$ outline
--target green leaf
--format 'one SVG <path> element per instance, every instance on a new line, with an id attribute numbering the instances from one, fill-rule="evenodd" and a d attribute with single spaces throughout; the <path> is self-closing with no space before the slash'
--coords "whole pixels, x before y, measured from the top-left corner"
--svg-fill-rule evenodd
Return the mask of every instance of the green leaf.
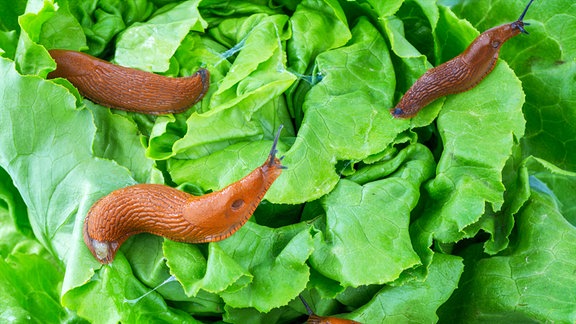
<path id="1" fill-rule="evenodd" d="M 419 228 L 414 230 L 425 236 L 430 235 L 442 242 L 455 242 L 472 234 L 466 234 L 463 229 L 479 220 L 484 213 L 486 204 L 496 211 L 502 207 L 504 188 L 502 181 L 502 171 L 506 162 L 512 154 L 512 149 L 515 143 L 524 133 L 524 121 L 521 109 L 524 99 L 520 83 L 504 62 L 500 61 L 492 73 L 476 87 L 470 91 L 447 97 L 437 121 L 438 129 L 444 146 L 437 170 L 436 178 L 425 186 L 429 197 L 424 215 L 413 225 Z M 430 240 L 421 237 L 423 246 L 429 246 Z"/>
<path id="2" fill-rule="evenodd" d="M 237 42 L 243 42 L 242 48 L 226 76 L 218 83 L 218 87 L 210 97 L 210 110 L 200 114 L 195 112 L 187 119 L 187 132 L 172 148 L 179 158 L 197 158 L 213 152 L 238 141 L 260 139 L 263 134 L 272 139 L 279 124 L 286 119 L 287 114 L 283 99 L 279 97 L 297 78 L 285 69 L 285 55 L 282 50 L 282 43 L 290 34 L 286 30 L 287 17 L 283 15 L 266 16 L 257 14 L 248 19 L 231 19 L 224 22 L 231 30 L 236 31 Z M 288 133 L 291 128 L 286 124 Z"/>
<path id="3" fill-rule="evenodd" d="M 513 245 L 505 255 L 483 258 L 476 248 L 465 252 L 467 274 L 463 279 L 461 286 L 449 302 L 442 310 L 443 320 L 448 321 L 501 322 L 552 321 L 569 323 L 576 321 L 576 293 L 573 288 L 576 284 L 574 275 L 576 251 L 576 229 L 562 216 L 553 198 L 534 189 L 528 203 L 517 217 L 516 233 Z"/>
<path id="4" fill-rule="evenodd" d="M 276 187 L 269 190 L 268 199 L 278 203 L 299 203 L 316 199 L 331 191 L 337 183 L 339 178 L 334 168 L 336 161 L 345 159 L 360 160 L 383 149 L 393 141 L 397 134 L 407 128 L 407 123 L 394 120 L 388 112 L 392 99 L 391 92 L 394 85 L 392 66 L 385 43 L 378 31 L 365 19 L 361 19 L 352 31 L 352 39 L 347 46 L 323 53 L 317 57 L 316 62 L 319 71 L 324 78 L 309 91 L 303 105 L 304 119 L 294 144 L 287 153 L 283 163 L 288 166 L 284 177 L 277 180 Z"/>
<path id="5" fill-rule="evenodd" d="M 0 235 L 1 239 L 0 248 L 0 318 L 3 322 L 18 323 L 30 322 L 59 323 L 69 320 L 78 320 L 73 313 L 61 306 L 59 302 L 60 287 L 63 279 L 63 269 L 60 263 L 43 248 L 34 238 L 29 228 L 27 217 L 26 207 L 5 170 L 0 168 Z"/>
<path id="6" fill-rule="evenodd" d="M 308 67 L 312 64 L 317 55 L 327 50 L 340 47 L 346 44 L 352 36 L 348 27 L 347 20 L 345 15 L 337 1 L 331 0 L 304 0 L 298 6 L 290 19 L 294 36 L 288 41 L 287 51 L 290 61 L 290 68 L 299 74 L 303 74 L 312 71 Z"/>
<path id="7" fill-rule="evenodd" d="M 305 262 L 313 251 L 313 239 L 310 228 L 307 224 L 302 223 L 275 229 L 271 229 L 260 226 L 252 222 L 248 222 L 233 236 L 216 244 L 231 257 L 243 268 L 253 275 L 252 281 L 247 285 L 238 289 L 238 287 L 224 291 L 220 295 L 229 307 L 242 308 L 252 307 L 261 312 L 267 312 L 274 308 L 285 305 L 294 298 L 305 288 L 309 277 L 309 269 Z"/>
<path id="8" fill-rule="evenodd" d="M 386 283 L 396 280 L 404 270 L 420 264 L 418 256 L 413 250 L 408 230 L 411 211 L 418 201 L 420 184 L 433 174 L 434 161 L 431 154 L 424 146 L 414 145 L 411 150 L 415 156 L 406 159 L 402 168 L 392 177 L 368 183 L 362 186 L 346 180 L 341 180 L 333 191 L 321 200 L 326 212 L 326 222 L 325 229 L 321 228 L 324 240 L 317 245 L 311 259 L 311 265 L 325 276 L 339 282 L 343 287 Z"/>
<path id="9" fill-rule="evenodd" d="M 6 229 L 6 233 L 4 235 L 0 234 L 1 237 L 5 237 L 15 230 L 15 229 L 21 233 L 27 235 L 31 234 L 31 230 L 26 208 L 26 206 L 8 173 L 2 168 L 0 168 L 0 203 L 1 201 L 0 207 L 5 210 L 5 211 L 11 220 L 9 226 L 0 227 Z M 10 239 L 6 239 L 7 247 L 0 249 L 0 255 L 5 256 L 9 254 L 11 241 Z M 4 222 L 8 222 L 8 219 L 3 219 Z"/>
<path id="10" fill-rule="evenodd" d="M 121 33 L 116 44 L 115 62 L 123 66 L 138 68 L 146 71 L 163 72 L 169 69 L 169 61 L 184 38 L 191 31 L 203 32 L 207 24 L 201 17 L 197 7 L 200 0 L 192 0 L 183 2 L 163 12 L 156 15 L 149 20 L 143 23 L 135 23 Z"/>
<path id="11" fill-rule="evenodd" d="M 500 211 L 495 211 L 491 208 L 487 206 L 486 211 L 479 221 L 467 227 L 464 231 L 471 237 L 482 230 L 490 234 L 490 239 L 485 242 L 485 253 L 493 255 L 507 248 L 509 243 L 509 237 L 514 227 L 514 217 L 523 206 L 530 196 L 530 187 L 526 180 L 528 171 L 522 158 L 519 146 L 516 146 L 513 150 L 513 154 L 506 164 L 502 172 L 503 182 L 506 189 L 504 193 L 504 202 Z"/>
<path id="12" fill-rule="evenodd" d="M 18 43 L 15 54 L 15 60 L 18 71 L 23 74 L 46 76 L 52 70 L 56 67 L 55 63 L 49 57 L 47 51 L 44 47 L 37 44 L 40 39 L 41 31 L 43 24 L 54 16 L 56 10 L 53 1 L 45 1 L 44 7 L 40 7 L 31 2 L 28 3 L 25 14 L 19 17 L 18 21 L 21 28 Z"/>
<path id="13" fill-rule="evenodd" d="M 339 3 L 332 0 L 306 0 L 299 3 L 290 20 L 294 37 L 288 40 L 286 50 L 291 70 L 302 78 L 286 92 L 289 109 L 298 126 L 302 121 L 302 103 L 306 94 L 315 83 L 318 76 L 314 75 L 314 61 L 319 54 L 325 51 L 343 46 L 350 40 L 351 36 L 346 17 Z"/>
<path id="14" fill-rule="evenodd" d="M 531 24 L 526 29 L 531 34 L 514 37 L 503 46 L 501 57 L 507 61 L 521 78 L 526 95 L 526 103 L 524 109 L 527 123 L 526 128 L 526 136 L 522 140 L 526 156 L 533 155 L 538 156 L 568 170 L 576 171 L 576 153 L 570 148 L 575 135 L 573 122 L 575 94 L 571 86 L 576 78 L 576 47 L 572 39 L 573 35 L 567 31 L 576 23 L 576 10 L 570 1 L 565 0 L 553 3 L 547 2 L 534 2 L 526 15 L 525 20 Z M 528 1 L 515 1 L 513 2 L 496 2 L 489 4 L 464 3 L 453 8 L 459 14 L 464 15 L 482 31 L 507 21 L 515 21 L 526 5 Z M 502 12 L 507 18 L 496 15 L 485 16 L 484 12 Z"/>
<path id="15" fill-rule="evenodd" d="M 18 323 L 32 322 L 53 323 L 59 323 L 69 320 L 74 320 L 75 316 L 59 303 L 59 289 L 63 275 L 61 269 L 55 265 L 55 261 L 43 249 L 42 256 L 34 253 L 24 253 L 14 250 L 7 259 L 0 258 L 0 299 L 1 303 L 0 310 L 0 318 L 3 322 Z M 0 209 L 0 214 L 4 213 Z M 33 244 L 38 245 L 35 241 Z"/>
<path id="16" fill-rule="evenodd" d="M 168 306 L 163 298 L 151 288 L 145 286 L 134 277 L 126 258 L 121 254 L 117 254 L 113 266 L 104 266 L 87 282 L 82 285 L 67 292 L 63 297 L 63 304 L 70 308 L 77 310 L 78 314 L 93 322 L 107 323 L 128 322 L 133 323 L 138 322 L 161 321 L 165 323 L 200 323 L 187 314 L 180 310 L 174 309 Z"/>
<path id="17" fill-rule="evenodd" d="M 164 251 L 170 271 L 178 280 L 184 288 L 185 292 L 188 296 L 196 296 L 201 289 L 208 292 L 215 293 L 220 293 L 226 289 L 236 290 L 245 286 L 252 281 L 253 276 L 242 267 L 217 244 L 208 244 L 208 261 L 204 256 L 197 245 L 178 243 L 167 240 L 164 243 Z"/>
<path id="18" fill-rule="evenodd" d="M 128 1 L 106 0 L 95 0 L 91 1 L 69 1 L 69 9 L 80 23 L 85 33 L 89 48 L 88 52 L 92 55 L 98 56 L 102 54 L 110 44 L 109 43 L 122 31 L 136 22 L 144 21 L 152 14 L 155 8 L 153 4 L 147 0 L 132 0 Z"/>
<path id="19" fill-rule="evenodd" d="M 144 183 L 150 182 L 158 172 L 154 168 L 154 162 L 145 156 L 145 149 L 142 143 L 142 137 L 139 132 L 135 123 L 130 119 L 121 115 L 112 113 L 110 109 L 86 101 L 85 103 L 94 116 L 94 122 L 97 128 L 94 140 L 93 147 L 94 155 L 100 157 L 115 161 L 130 170 L 133 178 L 139 182 Z M 159 177 L 161 180 L 162 176 L 160 173 Z"/>
<path id="20" fill-rule="evenodd" d="M 64 49 L 79 50 L 87 48 L 86 41 L 86 37 L 80 24 L 70 12 L 68 2 L 67 0 L 60 0 L 57 4 L 58 6 L 56 12 L 52 17 L 42 24 L 41 31 L 38 42 L 49 49 Z"/>
<path id="21" fill-rule="evenodd" d="M 576 109 L 573 103 L 576 99 L 572 86 L 576 80 L 576 62 L 571 62 L 560 62 L 554 65 L 535 65 L 530 74 L 522 77 L 523 87 L 534 91 L 527 92 L 527 102 L 525 109 L 527 123 L 526 136 L 522 140 L 526 155 L 532 155 L 540 157 L 560 167 L 576 172 L 576 154 L 573 149 L 574 141 L 576 137 L 576 127 L 573 117 L 576 113 Z"/>
<path id="22" fill-rule="evenodd" d="M 433 322 L 438 320 L 436 313 L 437 308 L 445 302 L 456 288 L 464 267 L 460 258 L 436 253 L 433 257 L 427 277 L 423 282 L 413 281 L 398 287 L 385 287 L 367 304 L 348 315 L 346 317 L 365 323 L 369 323 L 376 319 L 383 323 L 409 322 L 414 323 Z"/>

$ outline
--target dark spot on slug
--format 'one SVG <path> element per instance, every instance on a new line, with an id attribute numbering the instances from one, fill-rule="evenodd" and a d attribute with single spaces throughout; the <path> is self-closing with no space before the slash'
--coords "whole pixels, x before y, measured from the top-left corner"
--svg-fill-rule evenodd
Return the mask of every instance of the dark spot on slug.
<path id="1" fill-rule="evenodd" d="M 233 210 L 237 210 L 241 208 L 244 204 L 245 203 L 244 200 L 240 199 L 236 199 L 231 205 L 231 209 Z"/>

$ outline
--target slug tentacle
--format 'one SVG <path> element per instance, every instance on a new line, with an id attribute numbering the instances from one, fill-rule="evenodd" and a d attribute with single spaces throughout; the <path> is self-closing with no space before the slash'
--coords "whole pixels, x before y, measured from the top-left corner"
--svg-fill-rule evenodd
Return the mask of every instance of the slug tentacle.
<path id="1" fill-rule="evenodd" d="M 88 212 L 84 225 L 84 241 L 95 258 L 102 263 L 108 263 L 112 261 L 118 249 L 127 238 L 138 233 L 146 232 L 165 237 L 175 241 L 198 243 L 219 241 L 230 236 L 246 223 L 270 187 L 285 168 L 275 154 L 281 126 L 277 134 L 269 157 L 265 162 L 242 179 L 218 191 L 201 196 L 194 196 L 168 186 L 156 184 L 139 184 L 116 190 L 96 202 Z"/>
<path id="2" fill-rule="evenodd" d="M 305 307 L 307 312 L 309 316 L 306 323 L 311 324 L 360 324 L 359 322 L 352 320 L 335 317 L 327 316 L 319 316 L 314 313 L 308 304 L 303 297 L 299 294 L 298 296 Z"/>
<path id="3" fill-rule="evenodd" d="M 159 114 L 176 113 L 184 111 L 202 99 L 209 87 L 209 72 L 205 69 L 200 69 L 193 75 L 189 77 L 173 78 L 112 64 L 108 62 L 81 52 L 65 50 L 49 50 L 50 54 L 57 64 L 57 68 L 48 74 L 49 79 L 60 77 L 68 79 L 79 91 L 83 95 L 95 102 L 108 107 L 130 111 L 151 114 Z"/>
<path id="4" fill-rule="evenodd" d="M 389 111 L 393 116 L 399 118 L 409 118 L 414 116 L 424 107 L 438 98 L 448 95 L 466 91 L 474 87 L 484 79 L 495 68 L 501 46 L 509 39 L 521 33 L 529 34 L 524 28 L 527 23 L 522 22 L 533 0 L 530 1 L 517 21 L 492 28 L 479 35 L 468 47 L 465 51 L 453 59 L 427 71 L 423 76 L 418 79 L 404 95 L 396 106 Z"/>

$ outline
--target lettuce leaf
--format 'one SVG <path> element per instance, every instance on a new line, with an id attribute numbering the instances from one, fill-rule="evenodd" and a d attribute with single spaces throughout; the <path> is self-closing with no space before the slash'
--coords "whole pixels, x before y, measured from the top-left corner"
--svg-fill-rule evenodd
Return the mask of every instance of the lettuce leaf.
<path id="1" fill-rule="evenodd" d="M 307 313 L 297 295 L 301 294 L 319 315 L 335 315 L 363 322 L 393 322 L 576 321 L 575 268 L 576 185 L 574 140 L 574 47 L 569 27 L 576 14 L 568 0 L 556 4 L 535 2 L 526 17 L 528 34 L 514 37 L 503 46 L 497 68 L 472 90 L 435 101 L 410 120 L 395 120 L 388 111 L 421 74 L 459 54 L 482 30 L 515 20 L 527 3 L 523 0 L 477 4 L 466 0 L 414 1 L 259 0 L 243 1 L 98 0 L 86 1 L 49 0 L 12 4 L 0 0 L 0 185 L 0 300 L 0 318 L 5 321 L 67 322 L 266 323 L 305 322 Z M 101 265 L 91 256 L 82 239 L 83 220 L 92 203 L 110 192 L 134 183 L 163 183 L 197 195 L 224 188 L 264 162 L 279 124 L 284 124 L 278 148 L 287 168 L 275 182 L 249 222 L 227 240 L 205 244 L 185 244 L 148 234 L 137 234 L 124 243 L 112 265 Z M 174 76 L 188 76 L 203 66 L 211 72 L 210 89 L 202 101 L 184 113 L 157 117 L 121 112 L 92 103 L 65 80 L 44 80 L 55 65 L 46 51 L 53 48 L 82 50 L 115 63 Z"/>

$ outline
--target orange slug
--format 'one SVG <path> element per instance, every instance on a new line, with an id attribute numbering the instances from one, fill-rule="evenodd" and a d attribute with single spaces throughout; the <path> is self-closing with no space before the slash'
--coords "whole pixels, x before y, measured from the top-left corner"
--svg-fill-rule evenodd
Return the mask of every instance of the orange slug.
<path id="1" fill-rule="evenodd" d="M 48 52 L 58 65 L 56 69 L 48 74 L 48 78 L 62 77 L 70 81 L 79 91 L 82 95 L 99 104 L 112 108 L 149 114 L 162 114 L 183 112 L 201 99 L 207 91 L 209 86 L 209 72 L 205 69 L 200 69 L 191 77 L 172 78 L 135 69 L 119 66 L 81 52 L 68 50 L 53 49 Z"/>
<path id="2" fill-rule="evenodd" d="M 300 300 L 301 300 L 305 307 L 309 316 L 309 317 L 306 323 L 311 324 L 360 324 L 359 322 L 351 320 L 334 317 L 326 316 L 319 316 L 314 313 L 303 297 L 299 295 Z"/>
<path id="3" fill-rule="evenodd" d="M 533 0 L 530 1 L 517 21 L 492 28 L 479 35 L 464 52 L 451 60 L 429 70 L 413 84 L 400 100 L 396 107 L 389 110 L 393 116 L 399 118 L 409 118 L 414 116 L 424 107 L 438 98 L 451 94 L 463 92 L 471 89 L 483 80 L 495 67 L 502 44 L 511 38 L 521 33 L 529 34 L 523 27 L 529 24 L 523 22 L 524 17 Z"/>
<path id="4" fill-rule="evenodd" d="M 281 163 L 281 158 L 276 157 L 276 148 L 281 128 L 278 131 L 268 158 L 265 162 L 242 179 L 218 191 L 201 196 L 194 196 L 171 187 L 157 184 L 138 184 L 114 191 L 96 202 L 89 211 L 85 219 L 83 231 L 84 241 L 95 258 L 102 263 L 110 263 L 121 245 L 127 238 L 135 234 L 145 232 L 165 237 L 175 241 L 194 243 L 214 242 L 222 240 L 230 236 L 246 223 L 272 184 L 285 168 Z"/>

